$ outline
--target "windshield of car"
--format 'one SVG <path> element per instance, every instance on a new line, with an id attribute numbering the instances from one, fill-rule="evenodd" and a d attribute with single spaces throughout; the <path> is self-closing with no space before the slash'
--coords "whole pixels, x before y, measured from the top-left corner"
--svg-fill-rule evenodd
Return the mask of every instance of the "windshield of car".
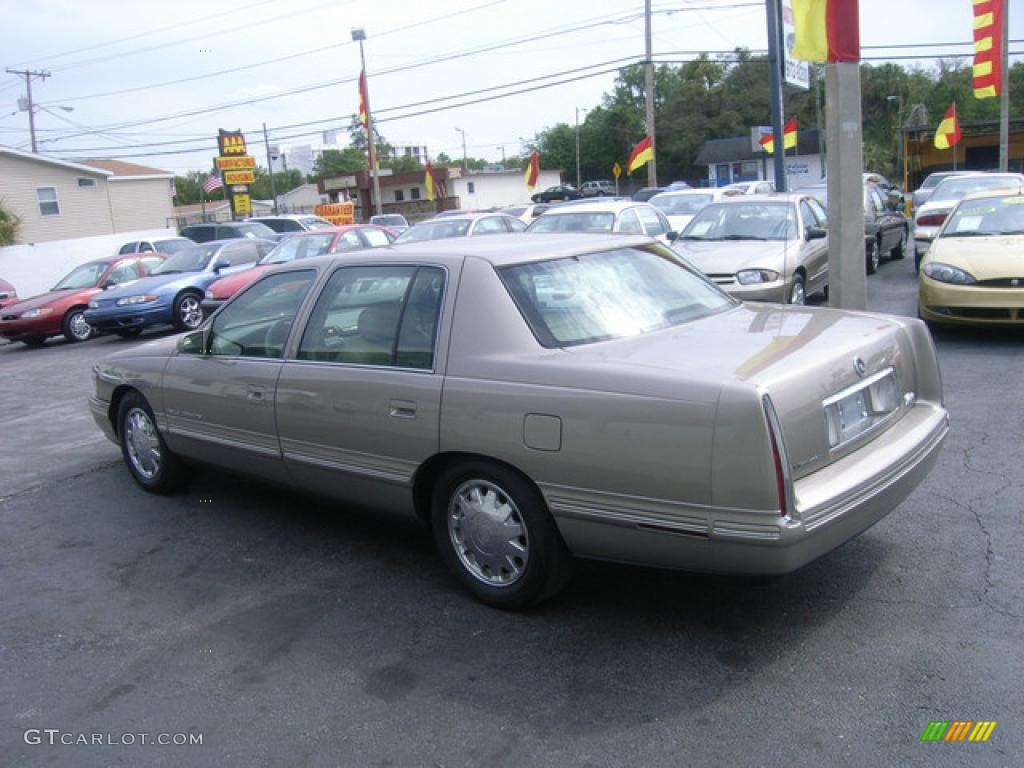
<path id="1" fill-rule="evenodd" d="M 221 247 L 220 243 L 215 245 L 207 244 L 197 244 L 188 247 L 171 256 L 150 272 L 153 275 L 202 271 Z"/>
<path id="2" fill-rule="evenodd" d="M 169 240 L 162 240 L 154 241 L 153 245 L 159 253 L 174 254 L 194 244 L 190 241 L 186 239 L 173 239 Z"/>
<path id="3" fill-rule="evenodd" d="M 297 236 L 288 238 L 282 241 L 257 263 L 261 264 L 277 264 L 286 263 L 294 260 L 327 254 L 334 239 L 334 232 L 328 234 L 309 236 Z"/>
<path id="4" fill-rule="evenodd" d="M 695 214 L 702 208 L 713 201 L 713 195 L 709 194 L 677 195 L 671 195 L 662 193 L 651 198 L 650 203 L 668 216 Z"/>
<path id="5" fill-rule="evenodd" d="M 501 209 L 501 212 L 511 216 L 518 217 L 523 215 L 527 210 L 526 206 L 520 206 L 516 207 L 512 207 L 506 208 Z"/>
<path id="6" fill-rule="evenodd" d="M 982 190 L 1006 187 L 1022 187 L 1021 177 L 1004 175 L 985 175 L 983 176 L 968 176 L 950 177 L 940 182 L 932 195 L 932 201 L 951 200 L 959 200 L 971 193 Z"/>
<path id="7" fill-rule="evenodd" d="M 986 235 L 1024 234 L 1024 196 L 1014 195 L 1003 197 L 987 197 L 963 201 L 952 214 L 940 237 L 964 237 Z"/>
<path id="8" fill-rule="evenodd" d="M 234 225 L 238 233 L 242 236 L 250 238 L 261 238 L 275 235 L 274 230 L 264 224 L 257 222 L 250 222 L 248 223 L 236 224 Z"/>
<path id="9" fill-rule="evenodd" d="M 53 290 L 76 290 L 94 287 L 108 266 L 110 262 L 92 262 L 77 267 L 54 286 Z"/>
<path id="10" fill-rule="evenodd" d="M 737 302 L 690 268 L 659 247 L 654 245 L 627 248 L 503 267 L 497 271 L 540 344 L 548 348 L 565 347 L 642 334 L 691 321 L 734 306 Z"/>
<path id="11" fill-rule="evenodd" d="M 407 222 L 402 215 L 381 215 L 371 217 L 371 223 L 388 227 L 400 227 L 407 226 Z"/>
<path id="12" fill-rule="evenodd" d="M 432 240 L 464 236 L 467 234 L 472 223 L 470 219 L 463 219 L 446 218 L 438 220 L 433 220 L 417 224 L 406 230 L 393 241 L 396 245 L 409 242 Z"/>
<path id="13" fill-rule="evenodd" d="M 683 232 L 682 239 L 699 240 L 788 240 L 796 237 L 796 219 L 793 206 L 787 203 L 752 203 L 714 204 L 705 207 L 692 219 Z"/>
<path id="14" fill-rule="evenodd" d="M 615 219 L 614 213 L 608 212 L 578 212 L 560 213 L 548 212 L 539 217 L 526 229 L 530 232 L 609 232 L 613 231 Z"/>
<path id="15" fill-rule="evenodd" d="M 331 222 L 315 216 L 310 216 L 300 219 L 301 224 L 308 230 L 330 229 L 334 226 Z"/>

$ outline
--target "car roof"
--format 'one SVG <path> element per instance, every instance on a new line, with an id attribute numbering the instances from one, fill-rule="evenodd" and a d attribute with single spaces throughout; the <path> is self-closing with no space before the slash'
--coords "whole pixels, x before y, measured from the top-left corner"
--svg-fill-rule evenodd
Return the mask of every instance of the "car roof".
<path id="1" fill-rule="evenodd" d="M 1005 187 L 996 187 L 977 191 L 967 194 L 962 200 L 967 201 L 979 199 L 1009 196 L 1018 196 L 1024 193 L 1024 184 L 1016 187 L 1009 186 Z"/>
<path id="2" fill-rule="evenodd" d="M 716 205 L 721 204 L 736 205 L 749 203 L 762 202 L 794 203 L 811 196 L 802 190 L 791 192 L 781 192 L 763 193 L 748 195 L 744 195 L 724 196 L 712 204 Z"/>
<path id="3" fill-rule="evenodd" d="M 650 207 L 649 203 L 627 199 L 606 200 L 602 201 L 575 202 L 570 206 L 555 206 L 544 212 L 541 216 L 556 215 L 564 211 L 570 211 L 574 213 L 583 213 L 606 212 L 617 213 L 627 208 L 642 207 Z"/>
<path id="4" fill-rule="evenodd" d="M 417 263 L 438 258 L 459 259 L 468 257 L 481 259 L 496 267 L 575 256 L 620 248 L 655 244 L 653 239 L 644 235 L 612 235 L 588 233 L 508 233 L 476 238 L 449 238 L 409 243 L 381 248 L 308 258 L 283 265 L 279 269 L 350 264 L 358 262 L 377 263 Z"/>

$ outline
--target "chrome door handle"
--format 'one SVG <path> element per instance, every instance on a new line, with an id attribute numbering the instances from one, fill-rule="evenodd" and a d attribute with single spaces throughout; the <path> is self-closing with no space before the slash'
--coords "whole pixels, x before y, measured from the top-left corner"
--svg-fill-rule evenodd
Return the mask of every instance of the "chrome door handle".
<path id="1" fill-rule="evenodd" d="M 415 418 L 416 410 L 416 403 L 410 401 L 396 400 L 391 400 L 389 408 L 389 416 L 396 418 Z"/>
<path id="2" fill-rule="evenodd" d="M 261 387 L 250 387 L 246 398 L 251 401 L 255 401 L 259 402 L 264 400 L 265 390 Z"/>

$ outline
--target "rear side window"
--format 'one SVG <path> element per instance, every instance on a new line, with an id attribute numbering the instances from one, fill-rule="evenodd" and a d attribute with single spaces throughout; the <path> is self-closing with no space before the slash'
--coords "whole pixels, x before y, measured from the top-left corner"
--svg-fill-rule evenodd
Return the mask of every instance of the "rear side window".
<path id="1" fill-rule="evenodd" d="M 130 254 L 134 253 L 137 244 L 134 242 L 123 245 L 119 251 L 119 255 Z"/>
<path id="2" fill-rule="evenodd" d="M 637 213 L 647 234 L 652 237 L 660 235 L 668 230 L 656 212 L 649 208 L 638 208 Z"/>
<path id="3" fill-rule="evenodd" d="M 360 229 L 360 233 L 371 247 L 381 247 L 389 245 L 393 240 L 387 233 L 382 230 L 373 228 Z"/>
<path id="4" fill-rule="evenodd" d="M 214 239 L 214 227 L 209 225 L 196 225 L 187 227 L 183 231 L 183 235 L 198 243 L 208 242 Z"/>
<path id="5" fill-rule="evenodd" d="M 299 348 L 298 357 L 304 360 L 431 370 L 433 366 L 436 333 L 444 286 L 444 272 L 438 267 L 395 266 L 355 266 L 338 269 L 327 282 L 310 317 Z"/>

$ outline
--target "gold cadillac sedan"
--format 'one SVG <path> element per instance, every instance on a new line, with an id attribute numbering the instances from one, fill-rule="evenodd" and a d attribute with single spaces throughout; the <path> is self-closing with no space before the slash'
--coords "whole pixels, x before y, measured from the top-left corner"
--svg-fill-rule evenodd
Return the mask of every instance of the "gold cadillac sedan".
<path id="1" fill-rule="evenodd" d="M 919 313 L 921 318 L 932 324 L 979 324 L 1016 325 L 1024 323 L 1024 187 L 999 190 L 987 190 L 963 199 L 948 217 L 923 259 L 919 279 Z"/>
<path id="2" fill-rule="evenodd" d="M 746 303 L 734 299 L 662 245 L 644 236 L 513 234 L 432 241 L 298 261 L 266 273 L 228 302 L 196 332 L 143 344 L 98 362 L 90 408 L 99 427 L 120 446 L 127 468 L 142 489 L 166 493 L 187 478 L 185 458 L 335 497 L 344 503 L 406 512 L 428 523 L 442 558 L 465 588 L 482 601 L 505 608 L 522 608 L 552 593 L 564 582 L 573 556 L 704 571 L 778 573 L 792 571 L 853 538 L 889 513 L 927 474 L 948 431 L 937 361 L 926 325 L 915 319 L 829 309 Z"/>

